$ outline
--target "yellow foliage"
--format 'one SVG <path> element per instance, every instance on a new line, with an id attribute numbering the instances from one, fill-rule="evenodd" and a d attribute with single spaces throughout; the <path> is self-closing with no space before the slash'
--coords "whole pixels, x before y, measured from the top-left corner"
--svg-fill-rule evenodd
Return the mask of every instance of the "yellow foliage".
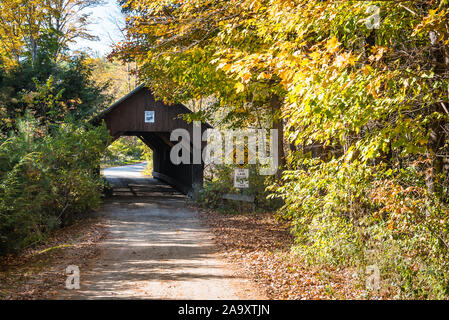
<path id="1" fill-rule="evenodd" d="M 236 92 L 239 93 L 244 91 L 245 90 L 245 86 L 241 83 L 239 82 L 238 81 L 235 85 Z"/>

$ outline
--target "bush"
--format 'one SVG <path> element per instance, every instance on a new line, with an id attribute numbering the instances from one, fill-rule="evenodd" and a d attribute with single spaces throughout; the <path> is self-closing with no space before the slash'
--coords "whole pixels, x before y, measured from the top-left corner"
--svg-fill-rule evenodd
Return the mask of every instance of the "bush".
<path id="1" fill-rule="evenodd" d="M 110 166 L 116 166 L 130 164 L 135 163 L 133 162 L 149 161 L 152 159 L 151 155 L 151 149 L 147 146 L 140 140 L 136 137 L 121 137 L 112 143 L 107 149 L 102 159 L 102 163 L 103 167 Z"/>
<path id="2" fill-rule="evenodd" d="M 266 199 L 269 193 L 265 190 L 271 179 L 269 176 L 259 175 L 257 166 L 249 165 L 249 188 L 241 190 L 234 188 L 234 169 L 239 168 L 235 165 L 218 165 L 207 169 L 205 179 L 204 187 L 199 196 L 197 201 L 204 206 L 210 208 L 234 212 L 261 210 L 273 211 L 280 207 L 280 202 Z M 237 194 L 250 195 L 255 197 L 254 205 L 250 203 L 228 200 L 224 200 L 222 197 L 223 194 Z"/>
<path id="3" fill-rule="evenodd" d="M 449 211 L 446 203 L 425 188 L 425 172 L 416 167 L 410 166 L 394 170 L 364 165 L 356 161 L 347 163 L 341 160 L 333 160 L 326 162 L 315 159 L 304 161 L 304 167 L 284 174 L 284 184 L 276 189 L 274 194 L 284 199 L 285 204 L 281 210 L 282 217 L 291 221 L 297 244 L 293 250 L 306 262 L 334 268 L 345 267 L 352 267 L 356 269 L 362 284 L 366 282 L 366 267 L 374 265 L 379 269 L 381 278 L 380 291 L 372 294 L 398 298 L 439 299 L 449 297 Z"/>
<path id="4" fill-rule="evenodd" d="M 101 196 L 102 180 L 98 174 L 99 160 L 105 148 L 109 135 L 105 126 L 95 128 L 73 123 L 56 126 L 48 130 L 37 126 L 35 121 L 28 116 L 25 120 L 18 121 L 18 131 L 0 142 L 0 254 L 14 252 L 43 240 L 48 233 L 71 222 L 73 218 L 99 205 Z"/>

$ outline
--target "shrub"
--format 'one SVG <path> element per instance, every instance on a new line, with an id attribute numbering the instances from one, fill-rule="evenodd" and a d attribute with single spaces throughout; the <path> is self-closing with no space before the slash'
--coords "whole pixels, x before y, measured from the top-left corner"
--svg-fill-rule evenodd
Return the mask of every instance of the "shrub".
<path id="1" fill-rule="evenodd" d="M 99 205 L 102 185 L 102 181 L 97 172 L 100 164 L 99 160 L 105 148 L 109 135 L 105 126 L 95 128 L 73 123 L 56 126 L 51 129 L 47 130 L 37 126 L 35 121 L 28 116 L 25 120 L 18 121 L 18 130 L 0 143 L 0 254 L 15 252 L 25 247 L 41 241 L 50 232 L 55 229 L 71 222 L 73 218 Z"/>
<path id="2" fill-rule="evenodd" d="M 255 209 L 272 211 L 280 207 L 280 201 L 271 201 L 267 199 L 268 193 L 265 186 L 269 185 L 270 177 L 258 174 L 258 167 L 249 164 L 249 188 L 245 189 L 240 189 L 234 188 L 234 169 L 239 168 L 235 165 L 217 165 L 207 169 L 206 172 L 204 187 L 198 198 L 198 202 L 209 208 L 220 209 L 233 212 L 252 211 Z M 222 198 L 223 194 L 241 194 L 254 196 L 255 200 L 253 204 L 238 201 L 226 200 Z"/>
<path id="3" fill-rule="evenodd" d="M 274 194 L 284 200 L 285 204 L 281 210 L 282 217 L 291 221 L 297 244 L 293 250 L 308 263 L 334 267 L 354 267 L 357 271 L 362 284 L 366 279 L 366 267 L 374 265 L 379 269 L 381 278 L 380 295 L 398 298 L 447 298 L 449 294 L 449 211 L 446 203 L 425 188 L 425 172 L 411 165 L 395 170 L 365 165 L 358 162 L 345 162 L 341 160 L 332 160 L 327 162 L 316 160 L 304 160 L 304 167 L 284 173 L 283 185 L 274 190 Z"/>

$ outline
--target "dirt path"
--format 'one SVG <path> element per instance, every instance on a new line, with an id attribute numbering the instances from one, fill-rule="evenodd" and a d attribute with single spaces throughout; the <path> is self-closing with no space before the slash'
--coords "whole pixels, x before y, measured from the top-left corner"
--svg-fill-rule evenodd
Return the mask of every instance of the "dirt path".
<path id="1" fill-rule="evenodd" d="M 146 179 L 141 176 L 142 164 L 117 168 L 111 168 L 104 171 L 105 177 L 115 185 L 114 196 L 106 201 L 100 213 L 105 216 L 108 232 L 107 238 L 99 244 L 100 255 L 93 260 L 87 268 L 81 269 L 81 288 L 77 290 L 64 290 L 58 295 L 59 299 L 147 298 L 152 299 L 265 299 L 248 280 L 235 275 L 235 267 L 225 262 L 219 254 L 213 241 L 213 237 L 208 228 L 199 221 L 197 212 L 186 207 L 186 198 L 168 186 L 153 179 Z"/>

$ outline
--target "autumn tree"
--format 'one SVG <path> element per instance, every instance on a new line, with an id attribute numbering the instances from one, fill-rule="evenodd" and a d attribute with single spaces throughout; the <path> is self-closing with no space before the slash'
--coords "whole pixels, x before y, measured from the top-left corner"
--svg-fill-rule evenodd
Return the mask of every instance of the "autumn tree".
<path id="1" fill-rule="evenodd" d="M 101 0 L 9 0 L 0 2 L 0 56 L 6 66 L 17 65 L 21 58 L 28 57 L 34 65 L 38 58 L 39 50 L 46 51 L 45 56 L 57 60 L 70 43 L 76 41 L 76 39 L 96 39 L 88 31 L 87 27 L 91 22 L 89 18 L 89 14 L 82 11 L 88 8 L 93 7 L 101 3 Z"/>
<path id="2" fill-rule="evenodd" d="M 131 57 L 139 62 L 141 78 L 160 96 L 169 101 L 185 101 L 213 96 L 219 101 L 215 106 L 226 111 L 225 121 L 231 126 L 265 126 L 267 122 L 271 122 L 271 126 L 280 130 L 279 149 L 281 162 L 285 159 L 283 152 L 283 122 L 280 118 L 282 104 L 285 92 L 276 76 L 272 76 L 270 69 L 261 63 L 250 69 L 244 65 L 248 56 L 263 61 L 268 58 L 262 55 L 267 45 L 264 40 L 265 36 L 254 28 L 258 20 L 264 18 L 265 12 L 261 11 L 249 1 L 174 1 L 167 5 L 165 1 L 143 1 L 129 1 L 124 6 L 128 13 L 127 40 L 116 48 L 115 53 L 125 60 Z M 217 109 L 211 108 L 206 116 L 212 117 Z"/>

